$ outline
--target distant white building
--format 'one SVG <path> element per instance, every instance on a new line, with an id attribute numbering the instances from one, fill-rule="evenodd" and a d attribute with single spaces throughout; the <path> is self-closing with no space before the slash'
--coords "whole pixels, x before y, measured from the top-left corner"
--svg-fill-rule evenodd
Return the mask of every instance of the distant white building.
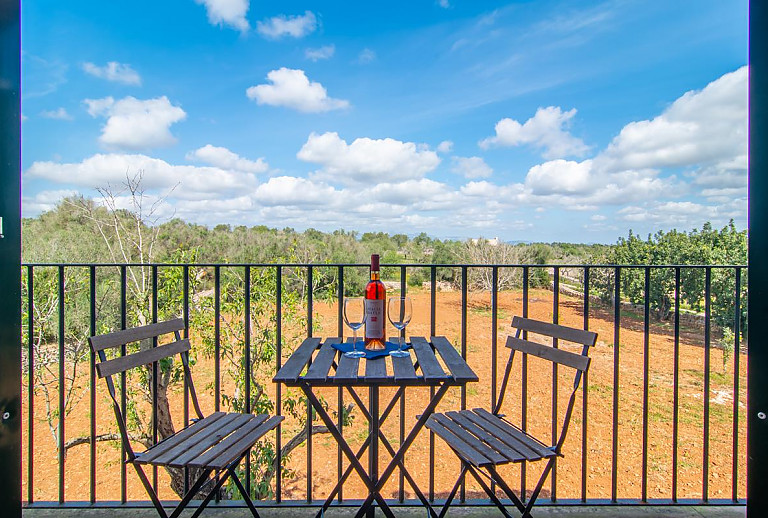
<path id="1" fill-rule="evenodd" d="M 493 246 L 497 246 L 502 243 L 498 237 L 496 237 L 489 239 L 484 238 L 480 237 L 482 238 L 471 238 L 470 240 L 473 244 L 477 244 L 483 241 L 487 242 L 489 245 Z"/>

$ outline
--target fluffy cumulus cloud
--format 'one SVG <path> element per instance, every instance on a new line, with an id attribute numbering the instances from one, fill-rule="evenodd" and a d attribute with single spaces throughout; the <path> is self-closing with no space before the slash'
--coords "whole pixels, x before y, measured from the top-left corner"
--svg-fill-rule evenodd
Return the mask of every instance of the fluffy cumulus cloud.
<path id="1" fill-rule="evenodd" d="M 452 160 L 453 164 L 452 168 L 452 172 L 459 174 L 469 179 L 482 178 L 486 178 L 491 176 L 493 172 L 492 168 L 486 164 L 482 158 L 474 156 L 476 157 L 453 157 Z"/>
<path id="2" fill-rule="evenodd" d="M 532 193 L 537 195 L 560 194 L 575 194 L 588 192 L 592 185 L 590 174 L 592 163 L 590 159 L 582 162 L 568 161 L 560 159 L 533 166 L 529 171 L 525 180 L 525 185 L 530 188 Z"/>
<path id="3" fill-rule="evenodd" d="M 229 197 L 247 190 L 252 190 L 258 185 L 254 173 L 237 171 L 215 167 L 199 167 L 187 165 L 174 165 L 163 160 L 140 154 L 97 154 L 76 163 L 61 163 L 49 161 L 34 162 L 24 174 L 31 178 L 40 178 L 60 184 L 66 184 L 88 189 L 110 185 L 117 185 L 125 181 L 126 174 L 134 174 L 139 171 L 143 172 L 142 186 L 147 189 L 167 190 L 179 186 L 174 193 L 175 197 L 185 199 L 198 199 Z"/>
<path id="4" fill-rule="evenodd" d="M 234 28 L 242 32 L 247 32 L 250 26 L 246 16 L 249 9 L 249 0 L 195 0 L 196 3 L 204 5 L 206 9 L 209 22 L 214 25 L 222 26 L 226 25 Z"/>
<path id="5" fill-rule="evenodd" d="M 449 153 L 453 150 L 454 144 L 453 142 L 449 140 L 445 140 L 445 141 L 440 142 L 436 148 L 438 152 L 443 153 Z"/>
<path id="6" fill-rule="evenodd" d="M 75 190 L 62 189 L 60 190 L 47 190 L 36 193 L 34 196 L 29 196 L 23 195 L 22 204 L 23 217 L 33 217 L 38 214 L 49 211 L 54 209 L 63 198 L 75 196 L 79 193 Z"/>
<path id="7" fill-rule="evenodd" d="M 675 101 L 656 118 L 628 123 L 608 146 L 601 158 L 605 167 L 613 169 L 629 169 L 704 166 L 720 171 L 746 170 L 747 158 L 748 84 L 748 70 L 746 66 L 712 81 L 701 91 L 689 91 Z"/>
<path id="8" fill-rule="evenodd" d="M 284 176 L 270 178 L 268 182 L 260 185 L 257 189 L 254 197 L 261 205 L 274 206 L 320 206 L 332 203 L 339 193 L 331 186 L 322 182 L 317 182 L 304 178 Z"/>
<path id="9" fill-rule="evenodd" d="M 141 77 L 130 65 L 112 61 L 101 67 L 89 62 L 83 63 L 82 68 L 89 75 L 110 81 L 131 85 L 141 85 Z"/>
<path id="10" fill-rule="evenodd" d="M 289 16 L 281 15 L 257 22 L 257 31 L 263 36 L 270 39 L 278 39 L 286 36 L 296 38 L 301 38 L 313 32 L 317 27 L 317 17 L 310 11 L 306 11 L 303 15 Z"/>
<path id="11" fill-rule="evenodd" d="M 569 156 L 575 156 L 579 157 L 585 155 L 589 148 L 582 140 L 570 134 L 568 130 L 572 120 L 576 113 L 576 108 L 563 112 L 560 107 L 551 106 L 544 108 L 539 108 L 534 116 L 522 124 L 515 120 L 508 118 L 501 119 L 495 126 L 495 136 L 486 138 L 479 143 L 481 148 L 486 149 L 496 146 L 508 147 L 512 146 L 529 145 L 541 150 L 542 156 L 547 159 L 562 158 Z"/>
<path id="12" fill-rule="evenodd" d="M 189 160 L 194 160 L 202 162 L 218 168 L 257 174 L 267 172 L 269 167 L 264 159 L 260 158 L 255 161 L 243 158 L 226 148 L 213 146 L 209 144 L 198 149 L 188 153 L 185 157 Z"/>
<path id="13" fill-rule="evenodd" d="M 111 97 L 99 99 L 86 99 L 84 102 L 91 117 L 105 117 L 107 121 L 103 128 L 99 140 L 105 147 L 123 150 L 138 150 L 150 148 L 170 146 L 177 141 L 170 132 L 170 126 L 186 118 L 186 112 L 178 106 L 173 106 L 167 97 L 163 96 L 158 98 L 142 100 L 129 96 L 116 101 Z"/>
<path id="14" fill-rule="evenodd" d="M 310 82 L 303 70 L 295 69 L 289 69 L 284 67 L 268 73 L 267 78 L 271 83 L 253 86 L 246 89 L 246 94 L 249 99 L 254 100 L 259 104 L 288 107 L 305 113 L 318 112 L 325 112 L 338 109 L 343 109 L 349 106 L 349 101 L 329 97 L 325 88 L 319 82 Z"/>
<path id="15" fill-rule="evenodd" d="M 317 48 L 309 48 L 305 50 L 305 57 L 313 61 L 324 60 L 333 57 L 335 50 L 335 45 L 328 45 Z"/>
<path id="16" fill-rule="evenodd" d="M 73 120 L 73 117 L 69 114 L 65 108 L 61 107 L 55 110 L 45 111 L 41 112 L 41 117 L 50 119 L 61 120 Z"/>
<path id="17" fill-rule="evenodd" d="M 343 183 L 387 183 L 420 178 L 432 171 L 439 165 L 440 159 L 435 152 L 411 142 L 404 142 L 389 138 L 381 139 L 357 138 L 350 145 L 335 132 L 328 132 L 323 134 L 312 133 L 297 155 L 300 160 L 321 165 L 323 169 L 315 174 L 320 177 L 337 180 Z"/>

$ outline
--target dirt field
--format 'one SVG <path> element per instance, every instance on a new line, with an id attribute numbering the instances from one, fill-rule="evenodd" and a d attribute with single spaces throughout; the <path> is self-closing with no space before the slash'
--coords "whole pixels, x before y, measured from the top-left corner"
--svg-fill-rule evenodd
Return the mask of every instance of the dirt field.
<path id="1" fill-rule="evenodd" d="M 582 458 L 586 458 L 586 498 L 607 499 L 612 497 L 612 443 L 617 440 L 617 498 L 640 499 L 642 490 L 644 334 L 642 316 L 622 312 L 618 348 L 614 344 L 614 326 L 612 309 L 591 307 L 589 325 L 599 336 L 587 382 L 588 412 L 584 421 L 580 390 L 562 460 L 557 463 L 556 482 L 558 499 L 582 498 Z M 648 377 L 647 498 L 670 499 L 672 491 L 674 337 L 671 324 L 652 322 L 649 340 Z M 705 360 L 703 329 L 684 329 L 681 337 L 679 371 L 678 498 L 701 499 L 703 488 L 704 427 L 703 423 Z M 707 490 L 709 499 L 732 498 L 734 357 L 724 366 L 721 349 L 710 349 L 710 405 Z M 490 295 L 488 293 L 469 294 L 466 358 L 481 380 L 466 389 L 467 407 L 491 407 L 492 357 Z M 58 463 L 55 445 L 44 418 L 46 410 L 40 398 L 35 399 L 33 500 L 37 501 L 58 500 Z M 537 436 L 551 436 L 552 368 L 531 359 L 528 370 L 528 429 Z M 337 479 L 337 447 L 329 433 L 312 437 L 312 499 L 323 499 Z M 97 444 L 96 500 L 119 500 L 119 449 L 116 443 Z M 71 449 L 66 459 L 65 500 L 89 500 L 89 446 L 83 445 Z M 437 335 L 444 335 L 458 347 L 461 343 L 461 293 L 443 291 L 437 295 Z M 497 381 L 499 385 L 509 353 L 503 345 L 513 315 L 522 315 L 522 300 L 519 291 L 499 294 Z M 746 355 L 740 354 L 737 496 L 745 497 L 746 424 L 743 416 L 746 406 Z M 460 466 L 452 452 L 438 439 L 436 443 L 434 467 L 435 492 L 438 498 L 448 493 Z M 406 455 L 406 465 L 423 492 L 429 491 L 429 435 L 425 429 Z M 289 466 L 297 476 L 283 483 L 283 499 L 307 499 L 307 449 L 305 444 L 293 451 Z M 429 335 L 429 293 L 412 292 L 415 313 L 407 335 Z M 553 317 L 553 295 L 551 291 L 532 290 L 529 297 L 529 317 L 551 321 Z M 66 439 L 89 434 L 87 396 L 66 419 Z M 517 361 L 503 410 L 513 422 L 520 422 L 521 370 Z M 562 325 L 583 326 L 582 301 L 561 295 L 557 318 Z M 102 380 L 97 380 L 97 434 L 114 429 L 114 419 Z M 200 361 L 195 367 L 195 378 L 205 413 L 213 409 L 211 391 L 204 388 L 213 381 L 212 366 Z M 336 307 L 315 303 L 315 318 L 319 337 L 336 335 Z M 427 389 L 415 389 L 407 393 L 404 418 L 409 430 L 429 395 Z M 353 412 L 354 422 L 344 430 L 354 450 L 365 441 L 367 425 L 359 410 Z M 382 428 L 394 447 L 399 443 L 399 404 Z M 559 417 L 570 393 L 571 374 L 562 369 L 558 377 Z M 361 481 L 353 474 L 343 488 L 344 498 L 359 498 L 365 494 Z M 128 468 L 128 499 L 147 499 L 132 469 Z M 618 435 L 613 436 L 614 361 L 618 358 Z M 460 390 L 450 390 L 439 407 L 440 412 L 461 407 Z M 511 466 L 505 468 L 514 489 L 520 487 L 520 468 Z M 24 436 L 23 499 L 27 499 L 27 440 Z M 283 427 L 283 442 L 295 434 L 298 424 L 288 419 Z M 384 491 L 396 499 L 398 492 L 398 476 L 391 478 Z M 527 490 L 535 484 L 540 466 L 528 467 Z M 160 470 L 161 498 L 174 498 Z M 467 482 L 467 497 L 484 496 L 476 484 Z M 335 410 L 337 395 L 335 388 L 322 394 Z M 587 424 L 586 454 L 582 452 L 583 422 Z M 382 409 L 393 391 L 384 390 L 381 397 Z M 380 462 L 385 465 L 389 458 L 383 447 Z M 405 482 L 405 498 L 413 498 L 413 493 Z M 548 481 L 542 498 L 548 498 L 551 485 Z"/>

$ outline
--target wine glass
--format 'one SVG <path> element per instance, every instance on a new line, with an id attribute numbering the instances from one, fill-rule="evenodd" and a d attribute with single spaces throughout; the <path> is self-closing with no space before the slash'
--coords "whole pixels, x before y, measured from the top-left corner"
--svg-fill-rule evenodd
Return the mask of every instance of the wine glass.
<path id="1" fill-rule="evenodd" d="M 365 356 L 365 352 L 356 350 L 357 334 L 357 330 L 365 324 L 366 316 L 364 301 L 363 297 L 349 297 L 344 299 L 343 311 L 345 324 L 353 330 L 353 349 L 344 353 L 344 356 L 352 358 L 360 358 Z"/>
<path id="2" fill-rule="evenodd" d="M 397 350 L 391 351 L 390 356 L 399 357 L 405 357 L 410 355 L 407 351 L 402 350 L 402 332 L 409 323 L 412 317 L 412 303 L 410 297 L 393 297 L 388 299 L 388 317 L 393 326 L 398 330 L 399 341 Z"/>

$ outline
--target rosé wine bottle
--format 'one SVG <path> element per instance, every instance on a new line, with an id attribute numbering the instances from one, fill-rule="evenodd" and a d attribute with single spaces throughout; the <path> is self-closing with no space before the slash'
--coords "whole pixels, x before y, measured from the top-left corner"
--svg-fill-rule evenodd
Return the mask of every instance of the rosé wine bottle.
<path id="1" fill-rule="evenodd" d="M 364 294 L 366 310 L 365 333 L 365 339 L 364 344 L 367 349 L 378 350 L 385 348 L 385 324 L 386 290 L 384 285 L 380 279 L 379 255 L 374 253 L 371 257 L 370 280 L 366 286 Z"/>

